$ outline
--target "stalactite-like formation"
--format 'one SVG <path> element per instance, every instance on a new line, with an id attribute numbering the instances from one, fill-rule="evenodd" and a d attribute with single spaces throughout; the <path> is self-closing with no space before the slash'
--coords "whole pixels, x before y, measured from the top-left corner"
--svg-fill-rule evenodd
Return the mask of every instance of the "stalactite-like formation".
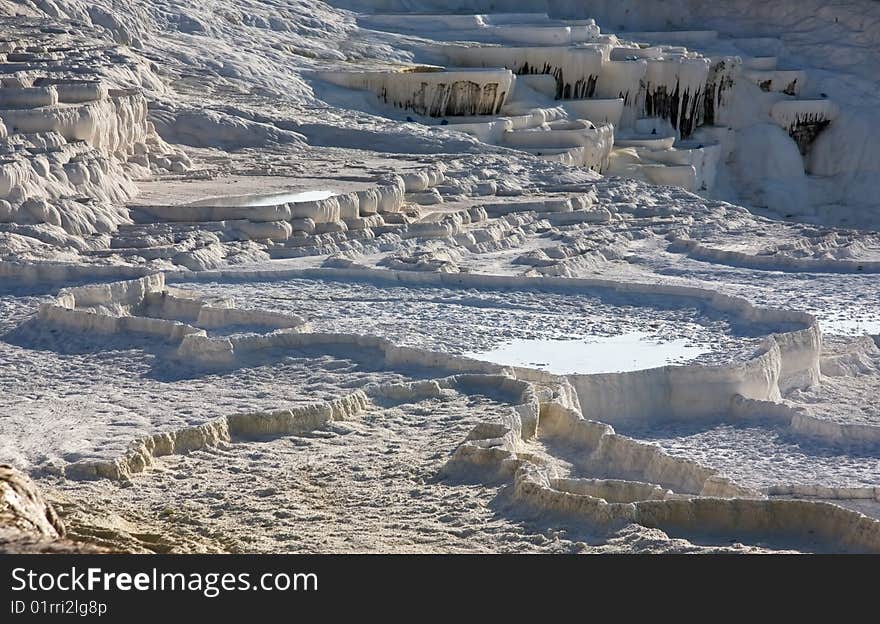
<path id="1" fill-rule="evenodd" d="M 556 81 L 556 99 L 581 99 L 594 97 L 598 75 L 594 74 L 578 77 L 573 81 L 566 75 L 563 67 L 546 62 L 541 66 L 531 64 L 526 60 L 522 65 L 511 68 L 517 75 L 533 75 L 540 74 L 553 76 Z"/>
<path id="2" fill-rule="evenodd" d="M 710 68 L 703 100 L 703 108 L 698 125 L 712 125 L 719 121 L 719 116 L 726 103 L 729 92 L 733 87 L 740 62 L 736 57 L 726 57 L 715 62 Z"/>

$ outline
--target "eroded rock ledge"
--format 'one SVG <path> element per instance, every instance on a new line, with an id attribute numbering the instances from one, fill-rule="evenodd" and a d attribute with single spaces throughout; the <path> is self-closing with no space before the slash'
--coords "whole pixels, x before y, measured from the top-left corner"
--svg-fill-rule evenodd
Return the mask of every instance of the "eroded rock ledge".
<path id="1" fill-rule="evenodd" d="M 65 539 L 65 527 L 52 505 L 47 502 L 33 481 L 24 474 L 11 466 L 2 463 L 0 467 L 0 553 L 51 553 L 104 552 L 99 548 L 94 546 Z"/>

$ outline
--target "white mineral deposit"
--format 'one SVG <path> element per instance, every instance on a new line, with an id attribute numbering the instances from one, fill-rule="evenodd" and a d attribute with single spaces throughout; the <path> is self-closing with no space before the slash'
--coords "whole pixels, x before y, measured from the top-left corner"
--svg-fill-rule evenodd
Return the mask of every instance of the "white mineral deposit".
<path id="1" fill-rule="evenodd" d="M 163 553 L 444 553 L 880 552 L 880 12 L 878 1 L 514 0 L 213 0 L 210 11 L 198 0 L 0 0 L 0 550 Z"/>

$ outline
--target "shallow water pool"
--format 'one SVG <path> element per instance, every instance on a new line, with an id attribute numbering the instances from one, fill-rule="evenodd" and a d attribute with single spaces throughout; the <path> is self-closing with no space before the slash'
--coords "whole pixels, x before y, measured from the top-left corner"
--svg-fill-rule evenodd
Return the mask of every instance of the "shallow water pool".
<path id="1" fill-rule="evenodd" d="M 494 361 L 494 355 L 503 356 L 503 364 L 535 367 L 536 362 L 548 371 L 564 373 L 643 369 L 691 360 L 715 364 L 752 357 L 767 334 L 793 329 L 787 326 L 747 323 L 718 311 L 695 304 L 692 300 L 661 296 L 635 296 L 599 288 L 577 293 L 562 293 L 509 289 L 501 290 L 412 286 L 351 280 L 293 279 L 249 283 L 237 281 L 199 282 L 179 282 L 174 285 L 204 296 L 232 297 L 242 308 L 257 308 L 297 314 L 308 320 L 313 332 L 359 333 L 387 338 L 396 344 Z"/>
<path id="2" fill-rule="evenodd" d="M 708 346 L 697 345 L 686 339 L 659 341 L 642 332 L 632 332 L 624 334 L 604 337 L 599 336 L 567 340 L 563 339 L 515 339 L 487 351 L 465 353 L 466 356 L 503 365 L 537 368 L 556 374 L 589 374 L 633 371 L 673 364 L 680 364 L 712 351 Z"/>
<path id="3" fill-rule="evenodd" d="M 305 191 L 276 193 L 270 194 L 259 194 L 236 196 L 209 198 L 192 202 L 190 206 L 220 206 L 253 207 L 271 206 L 289 203 L 297 203 L 322 200 L 334 196 L 336 192 L 329 190 L 311 190 Z"/>
<path id="4" fill-rule="evenodd" d="M 850 318 L 820 317 L 820 327 L 824 333 L 836 335 L 854 336 L 866 334 L 876 335 L 880 333 L 880 314 L 873 316 L 864 316 L 857 318 Z"/>

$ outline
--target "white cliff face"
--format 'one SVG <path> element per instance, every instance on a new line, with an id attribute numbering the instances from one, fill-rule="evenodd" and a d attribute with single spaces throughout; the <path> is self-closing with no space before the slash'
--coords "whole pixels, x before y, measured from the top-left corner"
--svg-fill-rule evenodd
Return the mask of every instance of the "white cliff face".
<path id="1" fill-rule="evenodd" d="M 668 134 L 687 139 L 702 126 L 712 126 L 710 133 L 700 133 L 700 141 L 725 144 L 716 132 L 726 126 L 738 133 L 769 122 L 783 126 L 804 157 L 802 167 L 808 175 L 809 192 L 799 192 L 799 213 L 811 214 L 818 209 L 827 219 L 840 202 L 870 207 L 869 174 L 876 158 L 864 152 L 865 136 L 873 137 L 878 118 L 870 110 L 874 98 L 870 69 L 876 62 L 870 37 L 862 35 L 862 24 L 877 20 L 877 9 L 869 2 L 852 2 L 830 8 L 822 6 L 796 7 L 787 3 L 762 8 L 747 0 L 714 8 L 703 2 L 678 2 L 661 9 L 648 2 L 600 3 L 586 8 L 564 0 L 552 0 L 530 15 L 510 14 L 520 29 L 528 23 L 536 37 L 561 25 L 578 23 L 571 18 L 589 18 L 592 25 L 587 38 L 537 42 L 528 48 L 525 34 L 517 44 L 492 35 L 492 19 L 506 20 L 508 15 L 479 16 L 451 22 L 411 13 L 369 15 L 375 8 L 352 2 L 342 3 L 362 12 L 360 21 L 378 30 L 418 34 L 430 39 L 478 41 L 466 44 L 446 43 L 428 48 L 452 65 L 504 66 L 521 75 L 546 74 L 557 79 L 556 98 L 623 97 L 626 105 L 617 136 L 624 136 L 642 118 L 658 118 L 669 122 Z M 639 160 L 623 154 L 628 166 L 618 168 L 616 174 L 702 191 L 787 214 L 778 201 L 762 202 L 762 196 L 778 194 L 779 179 L 761 177 L 759 170 L 742 175 L 736 167 L 726 171 L 736 182 L 718 188 L 682 171 L 660 172 L 657 164 L 669 164 L 642 147 Z M 846 83 L 826 69 L 832 65 L 860 77 Z M 838 175 L 822 164 L 843 159 L 849 174 Z M 516 1 L 493 5 L 495 11 L 518 11 Z M 840 122 L 814 150 L 817 138 L 838 118 Z M 738 184 L 761 187 L 755 192 L 738 193 Z M 848 58 L 840 51 L 851 45 L 857 52 Z M 441 8 L 428 1 L 422 3 L 425 11 Z M 741 85 L 754 85 L 761 94 L 741 89 Z M 844 156 L 843 144 L 857 146 Z M 386 8 L 402 8 L 401 3 L 389 2 Z M 715 162 L 726 169 L 724 158 Z"/>
<path id="2" fill-rule="evenodd" d="M 880 236 L 875 194 L 876 49 L 855 31 L 877 14 L 872 2 L 851 2 L 806 10 L 792 3 L 616 2 L 580 3 L 552 0 L 537 8 L 512 0 L 489 6 L 388 0 L 266 2 L 221 0 L 208 13 L 192 0 L 0 2 L 0 192 L 0 461 L 29 472 L 49 501 L 58 501 L 71 535 L 106 535 L 102 545 L 138 551 L 188 551 L 685 552 L 880 551 L 880 414 L 871 399 L 880 387 Z"/>
<path id="3" fill-rule="evenodd" d="M 507 70 L 475 71 L 448 70 L 444 71 L 415 71 L 368 72 L 320 72 L 319 77 L 334 84 L 350 88 L 358 88 L 373 91 L 381 103 L 429 117 L 493 115 L 499 112 L 513 88 L 515 77 Z"/>

